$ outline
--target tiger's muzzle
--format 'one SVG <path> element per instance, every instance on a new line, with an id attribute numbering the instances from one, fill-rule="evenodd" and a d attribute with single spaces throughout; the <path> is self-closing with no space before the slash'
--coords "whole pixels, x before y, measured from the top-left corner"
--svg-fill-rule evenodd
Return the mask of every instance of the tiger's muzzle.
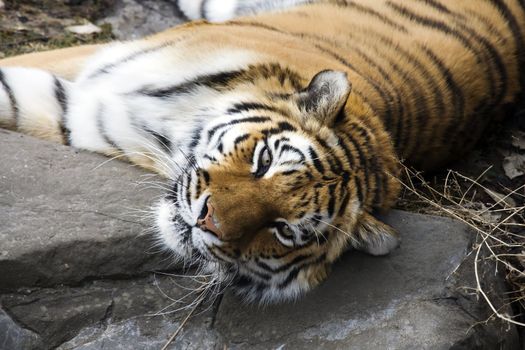
<path id="1" fill-rule="evenodd" d="M 214 214 L 215 210 L 211 203 L 207 200 L 203 208 L 201 215 L 197 221 L 197 226 L 202 230 L 207 231 L 215 235 L 220 239 L 224 235 L 221 231 L 218 226 L 219 226 L 215 218 L 214 219 Z"/>

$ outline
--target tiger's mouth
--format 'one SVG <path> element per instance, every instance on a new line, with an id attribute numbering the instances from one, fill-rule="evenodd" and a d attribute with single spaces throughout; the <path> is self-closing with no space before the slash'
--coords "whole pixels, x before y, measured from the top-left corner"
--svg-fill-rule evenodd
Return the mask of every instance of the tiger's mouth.
<path id="1" fill-rule="evenodd" d="M 179 207 L 173 199 L 169 195 L 159 201 L 155 207 L 156 216 L 155 221 L 159 243 L 168 250 L 174 254 L 176 259 L 189 266 L 197 264 L 209 263 L 225 265 L 231 265 L 231 263 L 218 259 L 210 253 L 206 245 L 202 239 L 202 235 L 211 235 L 218 240 L 218 224 L 213 217 L 213 210 L 210 204 L 205 203 L 204 207 L 196 223 L 190 223 L 184 218 L 183 209 Z"/>

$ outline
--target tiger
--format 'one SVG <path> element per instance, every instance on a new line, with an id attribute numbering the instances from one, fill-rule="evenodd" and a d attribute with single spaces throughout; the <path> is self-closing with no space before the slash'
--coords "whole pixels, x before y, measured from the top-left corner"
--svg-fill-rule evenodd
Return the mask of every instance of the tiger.
<path id="1" fill-rule="evenodd" d="M 248 0 L 180 0 L 175 3 L 190 22 L 138 40 L 67 48 L 7 58 L 0 61 L 0 126 L 73 147 L 123 159 L 166 177 L 170 185 L 164 196 L 153 205 L 155 218 L 152 224 L 163 247 L 185 263 L 196 264 L 231 287 L 244 300 L 263 304 L 293 300 L 325 281 L 334 262 L 347 250 L 358 250 L 381 257 L 399 247 L 399 234 L 378 217 L 394 206 L 399 195 L 402 163 L 430 172 L 460 158 L 475 144 L 489 124 L 508 115 L 511 106 L 520 100 L 524 81 L 525 0 Z"/>

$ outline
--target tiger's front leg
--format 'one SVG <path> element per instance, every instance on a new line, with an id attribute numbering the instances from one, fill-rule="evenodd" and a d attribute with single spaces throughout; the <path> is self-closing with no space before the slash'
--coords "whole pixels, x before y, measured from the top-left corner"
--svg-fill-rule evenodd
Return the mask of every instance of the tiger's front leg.
<path id="1" fill-rule="evenodd" d="M 47 72 L 35 69 L 21 68 L 1 68 L 0 73 L 0 126 L 52 141 L 69 144 L 69 134 L 65 124 L 64 117 L 67 112 L 67 94 L 72 84 Z"/>
<path id="2" fill-rule="evenodd" d="M 220 22 L 230 20 L 240 16 L 253 15 L 261 13 L 282 10 L 308 3 L 326 1 L 324 0 L 235 0 L 176 0 L 177 4 L 181 12 L 189 19 L 195 20 L 198 19 L 205 19 L 214 22 Z"/>
<path id="3" fill-rule="evenodd" d="M 75 89 L 73 82 L 85 66 L 87 61 L 104 45 L 88 45 L 75 47 L 27 54 L 8 58 L 0 60 L 0 127 L 7 128 L 51 141 L 70 144 L 69 133 L 65 125 L 65 116 L 68 112 L 71 92 Z"/>
<path id="4" fill-rule="evenodd" d="M 90 49 L 84 53 L 82 48 L 78 48 L 84 54 L 77 57 L 68 56 L 72 61 L 61 66 L 64 70 L 58 69 L 55 73 L 41 69 L 12 66 L 18 63 L 38 67 L 42 65 L 39 58 L 51 58 L 50 53 L 36 54 L 12 58 L 0 62 L 0 127 L 6 128 L 40 138 L 104 154 L 113 157 L 124 158 L 140 166 L 168 176 L 162 147 L 158 144 L 165 144 L 161 136 L 154 131 L 155 126 L 149 127 L 138 122 L 134 124 L 130 122 L 126 105 L 112 86 L 96 80 L 90 81 L 77 77 L 82 71 L 83 65 L 71 66 L 74 62 L 78 63 L 89 57 Z M 60 77 L 62 72 L 76 80 L 72 81 Z M 43 67 L 52 67 L 48 62 Z"/>

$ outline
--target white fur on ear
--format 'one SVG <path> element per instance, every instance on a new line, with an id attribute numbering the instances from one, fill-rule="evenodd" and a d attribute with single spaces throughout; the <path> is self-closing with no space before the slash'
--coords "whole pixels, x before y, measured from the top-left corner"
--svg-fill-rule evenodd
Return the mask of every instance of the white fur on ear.
<path id="1" fill-rule="evenodd" d="M 298 93 L 296 98 L 300 109 L 303 110 L 307 117 L 313 117 L 324 124 L 330 126 L 332 125 L 338 114 L 344 106 L 351 91 L 351 84 L 348 80 L 346 72 L 330 70 L 324 70 L 315 75 L 305 90 Z"/>

